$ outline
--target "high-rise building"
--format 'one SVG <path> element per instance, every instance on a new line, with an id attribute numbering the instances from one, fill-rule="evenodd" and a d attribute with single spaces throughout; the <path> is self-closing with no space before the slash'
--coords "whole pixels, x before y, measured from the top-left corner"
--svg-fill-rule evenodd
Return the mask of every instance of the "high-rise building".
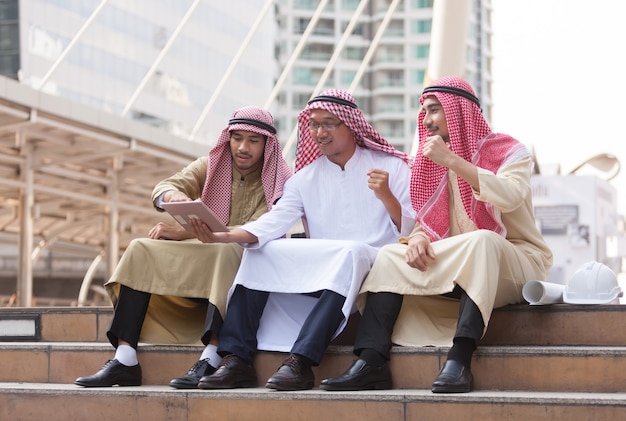
<path id="1" fill-rule="evenodd" d="M 374 126 L 397 147 L 409 153 L 414 140 L 418 102 L 429 63 L 434 0 L 233 0 L 225 3 L 198 0 L 0 0 L 0 73 L 19 80 L 33 88 L 154 125 L 185 138 L 210 141 L 233 109 L 249 104 L 268 106 L 275 114 L 283 143 L 294 140 L 295 117 L 315 91 L 327 87 L 352 88 L 358 103 Z M 485 115 L 490 118 L 491 52 L 491 0 L 460 0 L 459 14 L 469 10 L 465 52 L 465 76 L 475 88 L 482 101 Z M 275 97 L 270 97 L 281 70 L 285 72 Z"/>
<path id="2" fill-rule="evenodd" d="M 200 120 L 201 129 L 196 130 L 197 138 L 213 140 L 233 110 L 248 104 L 262 105 L 273 85 L 276 69 L 274 62 L 274 22 L 271 8 L 265 13 L 248 43 L 244 42 L 266 0 L 233 0 L 225 2 L 196 0 L 0 0 L 0 74 L 14 78 L 36 90 L 60 96 L 101 110 L 143 121 L 184 137 L 189 137 Z M 243 50 L 235 65 L 230 66 L 241 47 Z M 232 71 L 220 86 L 230 67 Z M 211 110 L 204 110 L 210 102 Z"/>
<path id="3" fill-rule="evenodd" d="M 277 115 L 282 132 L 280 137 L 285 141 L 292 132 L 297 114 L 315 91 L 330 87 L 352 89 L 358 104 L 375 127 L 399 149 L 410 152 L 416 127 L 416 116 L 429 62 L 434 0 L 372 0 L 363 2 L 358 0 L 279 0 L 277 9 L 278 33 L 277 45 L 279 67 L 284 68 L 293 58 L 294 51 L 300 51 L 280 91 Z M 465 42 L 466 62 L 464 77 L 470 81 L 481 98 L 485 114 L 489 119 L 491 74 L 490 69 L 490 0 L 457 0 L 471 2 L 468 8 L 467 33 Z M 352 26 L 349 36 L 344 35 L 346 28 Z M 448 2 L 453 8 L 455 2 Z M 359 82 L 353 86 L 356 77 Z M 321 78 L 326 79 L 319 85 Z"/>

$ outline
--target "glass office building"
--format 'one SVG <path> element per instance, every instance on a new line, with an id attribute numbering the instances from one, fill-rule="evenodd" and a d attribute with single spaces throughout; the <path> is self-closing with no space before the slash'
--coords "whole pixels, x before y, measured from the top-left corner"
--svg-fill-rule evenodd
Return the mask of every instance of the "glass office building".
<path id="1" fill-rule="evenodd" d="M 202 127 L 195 131 L 196 137 L 212 140 L 219 132 L 234 109 L 251 104 L 262 106 L 275 80 L 273 8 L 268 10 L 248 43 L 242 46 L 265 1 L 261 0 L 234 0 L 226 2 L 185 0 L 0 0 L 0 73 L 39 90 L 116 114 L 143 121 L 184 137 L 190 136 L 198 123 Z M 235 66 L 231 65 L 237 53 L 239 58 Z"/>

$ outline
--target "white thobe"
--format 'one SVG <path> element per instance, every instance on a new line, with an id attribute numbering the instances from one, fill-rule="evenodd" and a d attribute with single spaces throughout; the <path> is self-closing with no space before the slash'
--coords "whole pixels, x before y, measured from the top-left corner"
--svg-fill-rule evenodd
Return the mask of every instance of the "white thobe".
<path id="1" fill-rule="evenodd" d="M 316 298 L 300 294 L 329 289 L 347 298 L 342 309 L 345 318 L 334 336 L 343 330 L 351 313 L 356 310 L 354 303 L 363 280 L 371 268 L 379 248 L 386 244 L 397 242 L 400 236 L 409 235 L 415 223 L 415 215 L 411 205 L 409 189 L 410 169 L 402 159 L 383 152 L 357 147 L 355 153 L 342 169 L 323 156 L 298 172 L 286 182 L 282 197 L 271 211 L 254 222 L 245 224 L 242 228 L 255 235 L 259 242 L 252 244 L 242 244 L 246 248 L 231 291 L 239 284 L 251 289 L 271 292 L 257 334 L 258 350 L 290 351 L 305 320 L 315 303 Z M 368 186 L 368 171 L 375 168 L 389 172 L 389 187 L 402 206 L 401 230 L 397 229 L 385 207 Z M 309 239 L 278 239 L 304 215 Z"/>

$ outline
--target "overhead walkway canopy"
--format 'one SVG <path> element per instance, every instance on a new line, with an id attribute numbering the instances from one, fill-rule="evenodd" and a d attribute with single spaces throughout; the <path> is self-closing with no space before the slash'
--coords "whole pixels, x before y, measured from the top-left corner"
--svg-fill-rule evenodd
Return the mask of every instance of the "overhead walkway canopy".
<path id="1" fill-rule="evenodd" d="M 42 250 L 57 250 L 89 257 L 106 256 L 108 274 L 117 262 L 119 254 L 133 238 L 146 236 L 149 229 L 158 221 L 173 220 L 151 207 L 150 196 L 155 183 L 181 169 L 192 160 L 207 153 L 210 146 L 179 138 L 148 125 L 104 112 L 36 91 L 11 79 L 0 76 L 0 242 L 18 245 L 18 305 L 29 306 L 32 298 L 32 266 Z"/>

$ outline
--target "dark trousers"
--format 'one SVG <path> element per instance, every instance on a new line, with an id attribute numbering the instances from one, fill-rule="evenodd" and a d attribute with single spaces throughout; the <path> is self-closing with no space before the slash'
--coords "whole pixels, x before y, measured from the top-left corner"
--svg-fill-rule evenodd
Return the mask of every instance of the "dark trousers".
<path id="1" fill-rule="evenodd" d="M 237 285 L 230 300 L 222 329 L 219 336 L 218 353 L 222 356 L 229 354 L 234 354 L 251 364 L 257 348 L 257 333 L 262 315 L 269 296 L 268 292 L 249 289 L 241 285 Z M 291 352 L 305 357 L 312 361 L 315 366 L 321 362 L 322 357 L 334 334 L 344 318 L 342 308 L 346 298 L 330 290 L 322 290 L 314 307 L 302 326 L 298 337 L 292 347 Z"/>
<path id="2" fill-rule="evenodd" d="M 117 348 L 119 338 L 129 343 L 132 347 L 136 349 L 150 300 L 151 294 L 146 292 L 140 291 L 121 285 L 120 293 L 118 298 L 110 328 L 107 332 L 107 336 L 112 345 Z M 222 317 L 216 307 L 205 299 L 197 298 L 188 298 L 192 301 L 205 302 L 208 304 L 204 327 L 204 332 L 201 339 L 204 344 L 208 344 L 211 337 L 212 332 L 218 333 L 223 323 Z"/>
<path id="3" fill-rule="evenodd" d="M 354 346 L 354 353 L 359 356 L 363 349 L 374 349 L 386 358 L 390 359 L 390 350 L 392 345 L 391 338 L 394 326 L 401 308 L 403 299 L 403 295 L 388 292 L 374 293 L 369 292 L 367 298 L 365 309 L 358 328 Z M 484 324 L 480 310 L 463 289 L 457 285 L 452 292 L 443 295 L 452 298 L 460 299 L 459 317 L 455 334 L 455 338 L 460 337 L 473 339 L 477 345 L 482 336 L 484 328 Z"/>

